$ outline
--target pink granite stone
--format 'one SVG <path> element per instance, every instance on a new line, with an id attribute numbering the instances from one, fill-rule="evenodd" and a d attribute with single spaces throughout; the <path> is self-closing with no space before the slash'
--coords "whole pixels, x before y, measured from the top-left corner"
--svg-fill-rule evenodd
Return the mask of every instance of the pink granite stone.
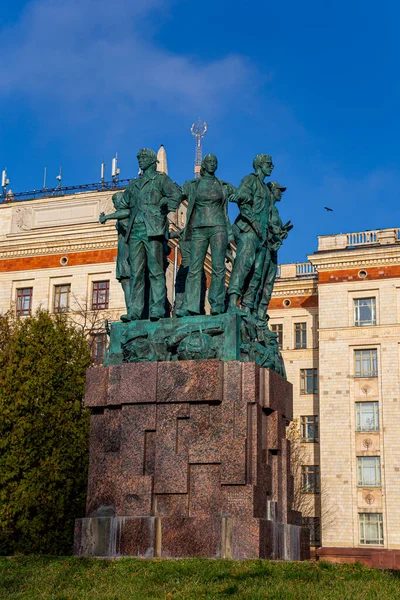
<path id="1" fill-rule="evenodd" d="M 116 507 L 117 516 L 147 516 L 152 514 L 153 484 L 153 476 L 132 476 L 130 477 L 121 479 L 119 491 L 120 500 Z"/>
<path id="2" fill-rule="evenodd" d="M 107 405 L 108 391 L 109 367 L 97 367 L 99 366 L 87 369 L 86 374 L 85 402 L 85 406 L 89 408 L 102 407 Z"/>
<path id="3" fill-rule="evenodd" d="M 221 519 L 209 517 L 171 517 L 162 517 L 162 551 L 161 556 L 166 558 L 197 557 L 204 557 L 217 558 L 221 556 Z"/>
<path id="4" fill-rule="evenodd" d="M 235 361 L 224 363 L 216 361 L 185 361 L 173 363 L 133 363 L 88 372 L 87 399 L 94 412 L 91 416 L 90 451 L 87 514 L 91 518 L 77 523 L 75 549 L 77 554 L 98 552 L 102 555 L 170 556 L 175 557 L 198 556 L 244 558 L 288 558 L 301 547 L 301 558 L 307 555 L 307 536 L 299 525 L 301 516 L 291 509 L 293 494 L 293 478 L 290 472 L 290 449 L 286 437 L 286 425 L 291 413 L 291 386 L 275 373 L 270 373 L 254 364 Z M 268 500 L 274 520 L 267 521 Z"/>
<path id="5" fill-rule="evenodd" d="M 215 516 L 221 515 L 222 507 L 221 478 L 220 465 L 214 464 L 191 464 L 189 472 L 189 512 L 190 516 L 204 516 L 208 515 Z"/>
<path id="6" fill-rule="evenodd" d="M 149 462 L 154 470 L 154 460 L 155 448 L 153 445 L 153 456 L 150 456 L 151 447 L 146 449 L 146 444 L 149 440 L 148 432 L 152 431 L 156 431 L 156 404 L 144 404 L 140 405 L 124 405 L 122 409 L 121 432 L 121 468 L 124 477 L 144 475 L 146 469 L 149 470 Z M 150 471 L 145 474 L 152 474 Z M 145 463 L 147 458 L 147 468 Z"/>
<path id="7" fill-rule="evenodd" d="M 157 398 L 157 402 L 167 403 L 184 402 L 216 402 L 220 401 L 221 394 L 220 390 L 221 382 L 221 374 L 224 364 L 217 360 L 204 360 L 202 361 L 162 362 L 158 364 Z"/>
<path id="8" fill-rule="evenodd" d="M 178 417 L 182 408 L 178 405 L 159 404 L 157 408 L 156 450 L 155 455 L 154 471 L 155 481 L 155 493 L 160 494 L 166 494 L 187 493 L 188 481 L 188 458 L 187 451 L 177 454 L 177 425 Z"/>
<path id="9" fill-rule="evenodd" d="M 222 485 L 222 495 L 223 515 L 228 516 L 234 516 L 243 518 L 246 517 L 250 518 L 253 517 L 253 511 L 254 489 L 252 485 L 242 485 L 236 486 Z"/>
<path id="10" fill-rule="evenodd" d="M 135 556 L 141 558 L 152 558 L 155 556 L 156 540 L 156 519 L 153 517 L 144 517 L 140 518 L 125 518 L 120 529 L 119 535 L 116 541 L 116 556 Z"/>
<path id="11" fill-rule="evenodd" d="M 261 392 L 260 397 L 263 407 L 276 411 L 278 411 L 289 420 L 293 420 L 293 389 L 292 385 L 277 373 L 274 371 L 267 369 L 261 369 L 260 375 L 261 379 Z"/>
<path id="12" fill-rule="evenodd" d="M 229 519 L 228 527 L 230 528 L 230 548 L 231 556 L 234 560 L 238 560 L 262 558 L 260 555 L 260 523 L 259 519 L 251 518 L 236 519 Z"/>
<path id="13" fill-rule="evenodd" d="M 155 514 L 162 516 L 180 516 L 184 517 L 189 516 L 188 506 L 189 496 L 188 494 L 155 494 Z"/>
<path id="14" fill-rule="evenodd" d="M 132 363 L 117 365 L 109 367 L 110 372 L 109 379 L 109 393 L 108 404 L 112 405 L 145 403 L 153 403 L 156 401 L 157 367 L 158 363 L 153 362 L 147 363 Z"/>
<path id="15" fill-rule="evenodd" d="M 241 392 L 242 374 L 241 370 L 242 364 L 238 361 L 234 361 L 224 364 L 224 376 L 223 399 L 220 410 L 215 411 L 216 417 L 216 425 L 219 430 L 219 435 L 221 447 L 221 461 L 222 465 L 221 476 L 221 483 L 225 485 L 242 484 L 246 484 L 246 463 L 247 411 L 246 405 L 243 406 Z"/>

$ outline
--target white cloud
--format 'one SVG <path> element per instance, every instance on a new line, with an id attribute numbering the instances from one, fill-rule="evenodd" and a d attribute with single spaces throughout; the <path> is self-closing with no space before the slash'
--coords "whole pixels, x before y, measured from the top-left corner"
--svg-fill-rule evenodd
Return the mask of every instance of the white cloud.
<path id="1" fill-rule="evenodd" d="M 151 106 L 172 113 L 196 114 L 206 105 L 208 113 L 224 112 L 225 106 L 238 100 L 238 94 L 253 84 L 254 72 L 246 58 L 232 53 L 213 61 L 205 61 L 183 54 L 176 54 L 160 47 L 152 40 L 152 33 L 172 3 L 161 0 L 69 0 L 62 2 L 51 0 L 35 0 L 29 3 L 17 23 L 1 31 L 3 68 L 0 83 L 0 97 L 8 97 L 16 92 L 34 101 L 59 103 L 73 111 L 79 110 L 100 113 L 112 106 L 130 107 L 135 111 Z"/>

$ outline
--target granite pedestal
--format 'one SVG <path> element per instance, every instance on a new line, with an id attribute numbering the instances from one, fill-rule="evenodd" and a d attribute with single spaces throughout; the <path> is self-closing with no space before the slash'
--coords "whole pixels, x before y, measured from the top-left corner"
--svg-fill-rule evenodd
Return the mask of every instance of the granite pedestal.
<path id="1" fill-rule="evenodd" d="M 76 520 L 74 554 L 88 556 L 195 557 L 305 559 L 309 557 L 309 531 L 301 526 L 301 515 L 290 510 L 294 482 L 290 473 L 289 444 L 285 436 L 286 423 L 292 419 L 292 386 L 276 373 L 250 362 L 210 360 L 185 361 L 132 363 L 88 369 L 85 405 L 91 409 L 90 460 L 86 518 Z"/>

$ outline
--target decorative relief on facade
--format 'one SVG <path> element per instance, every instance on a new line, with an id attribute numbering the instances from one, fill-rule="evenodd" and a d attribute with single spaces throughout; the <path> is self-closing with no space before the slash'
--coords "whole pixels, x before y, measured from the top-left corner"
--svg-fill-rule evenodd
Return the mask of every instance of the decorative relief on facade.
<path id="1" fill-rule="evenodd" d="M 372 505 L 375 501 L 375 498 L 373 494 L 369 492 L 370 493 L 367 493 L 365 497 L 365 501 L 368 505 Z"/>
<path id="2" fill-rule="evenodd" d="M 99 203 L 99 213 L 103 211 L 106 215 L 107 214 L 114 212 L 114 206 L 112 200 L 112 195 L 109 195 L 102 198 Z"/>
<path id="3" fill-rule="evenodd" d="M 372 388 L 368 385 L 366 385 L 361 388 L 361 392 L 366 395 L 368 395 L 370 393 L 371 389 Z"/>
<path id="4" fill-rule="evenodd" d="M 32 225 L 32 209 L 29 207 L 17 207 L 13 212 L 13 222 L 12 229 L 13 233 L 16 233 L 30 230 Z"/>
<path id="5" fill-rule="evenodd" d="M 274 289 L 273 296 L 274 297 L 300 296 L 306 296 L 317 295 L 316 292 L 316 288 L 312 288 L 294 289 L 291 290 L 286 288 L 285 290 Z"/>
<path id="6" fill-rule="evenodd" d="M 373 443 L 372 439 L 368 438 L 365 438 L 363 441 L 363 446 L 368 450 L 370 449 L 373 444 Z"/>

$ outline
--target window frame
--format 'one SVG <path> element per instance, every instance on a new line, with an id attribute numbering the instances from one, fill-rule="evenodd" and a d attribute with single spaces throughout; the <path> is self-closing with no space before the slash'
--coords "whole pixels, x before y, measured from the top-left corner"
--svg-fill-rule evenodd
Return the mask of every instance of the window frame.
<path id="1" fill-rule="evenodd" d="M 353 322 L 354 326 L 358 327 L 369 326 L 376 326 L 376 296 L 371 296 L 369 297 L 365 297 L 353 298 Z M 358 303 L 369 300 L 374 301 L 371 305 L 371 319 L 364 321 L 361 320 L 360 311 L 362 307 Z"/>
<path id="2" fill-rule="evenodd" d="M 106 352 L 107 346 L 107 335 L 105 331 L 99 331 L 91 335 L 90 352 L 92 363 L 97 364 L 103 364 Z M 100 353 L 98 349 L 100 345 L 98 342 L 98 338 L 101 338 L 101 347 L 102 349 Z"/>
<path id="3" fill-rule="evenodd" d="M 354 378 L 374 378 L 378 376 L 378 353 L 377 348 L 368 348 L 364 349 L 354 349 Z M 370 364 L 368 370 L 363 370 L 363 362 L 366 358 L 366 353 L 369 353 L 369 362 Z M 375 370 L 374 367 L 374 361 L 375 363 Z M 359 362 L 359 368 L 357 367 Z"/>
<path id="4" fill-rule="evenodd" d="M 374 487 L 374 488 L 382 486 L 381 473 L 381 463 L 380 456 L 357 456 L 357 486 L 360 487 L 369 488 Z M 375 476 L 375 480 L 373 484 L 365 478 L 367 469 L 373 469 Z M 367 461 L 373 462 L 371 461 L 374 460 L 374 465 L 367 466 Z"/>
<path id="5" fill-rule="evenodd" d="M 33 287 L 26 287 L 16 288 L 16 316 L 18 317 L 27 316 L 31 316 L 32 312 L 33 291 Z M 29 302 L 29 307 L 26 309 L 24 306 L 24 299 L 28 298 Z M 29 294 L 25 294 L 23 293 L 29 289 Z"/>
<path id="6" fill-rule="evenodd" d="M 66 284 L 58 284 L 54 285 L 53 309 L 54 314 L 68 313 L 70 308 L 71 284 L 70 283 Z M 63 294 L 60 290 L 62 288 L 68 288 L 66 292 L 66 298 L 67 298 L 65 307 L 60 305 L 60 300 Z M 56 303 L 58 299 L 58 304 Z"/>
<path id="7" fill-rule="evenodd" d="M 365 432 L 380 431 L 380 426 L 379 402 L 377 401 L 355 401 L 356 419 L 356 432 Z M 368 405 L 373 405 L 371 411 L 372 413 L 373 425 L 368 427 L 363 426 L 363 408 Z"/>
<path id="8" fill-rule="evenodd" d="M 320 469 L 319 465 L 302 465 L 301 478 L 301 490 L 303 494 L 320 494 Z M 308 478 L 313 478 L 312 480 L 310 479 Z M 312 482 L 310 486 L 310 481 Z"/>
<path id="9" fill-rule="evenodd" d="M 303 526 L 308 527 L 310 531 L 310 545 L 319 547 L 321 544 L 321 521 L 320 517 L 316 516 L 312 516 L 310 517 L 302 517 Z"/>
<path id="10" fill-rule="evenodd" d="M 108 310 L 109 308 L 110 281 L 109 279 L 107 280 L 100 280 L 92 281 L 92 297 L 91 310 L 95 311 L 98 310 Z M 105 302 L 99 302 L 99 295 L 103 292 L 105 292 Z M 100 284 L 106 284 L 106 288 L 101 288 L 95 289 L 95 286 L 98 286 Z"/>
<path id="11" fill-rule="evenodd" d="M 297 349 L 307 349 L 307 322 L 295 322 L 294 325 L 294 341 L 295 339 L 294 348 Z"/>
<path id="12" fill-rule="evenodd" d="M 304 368 L 300 370 L 300 395 L 313 395 L 318 394 L 318 368 Z M 312 391 L 308 391 L 307 382 L 309 377 L 311 377 L 312 385 L 311 384 Z M 310 371 L 313 373 L 309 374 L 306 372 Z"/>
<path id="13" fill-rule="evenodd" d="M 300 415 L 301 437 L 301 443 L 319 443 L 319 419 L 318 415 Z M 303 435 L 311 425 L 312 426 L 313 436 Z"/>
<path id="14" fill-rule="evenodd" d="M 281 351 L 283 348 L 283 323 L 272 323 L 270 327 L 272 332 L 276 333 L 278 337 L 277 339 L 279 348 Z"/>
<path id="15" fill-rule="evenodd" d="M 384 544 L 383 517 L 383 513 L 358 513 L 359 519 L 359 544 L 363 546 L 370 545 L 381 546 L 385 545 Z M 369 542 L 365 530 L 367 524 L 371 524 L 372 517 L 376 517 L 376 523 L 371 525 L 376 525 L 377 529 L 377 535 Z"/>

